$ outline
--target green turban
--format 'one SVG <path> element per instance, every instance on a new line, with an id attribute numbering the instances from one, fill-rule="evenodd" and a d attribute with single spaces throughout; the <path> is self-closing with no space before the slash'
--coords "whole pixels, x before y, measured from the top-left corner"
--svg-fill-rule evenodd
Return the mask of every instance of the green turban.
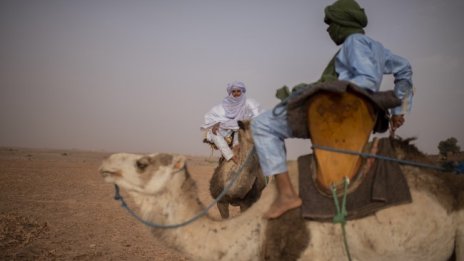
<path id="1" fill-rule="evenodd" d="M 334 3 L 330 5 L 325 8 L 325 17 L 324 21 L 329 25 L 328 32 L 332 39 L 337 45 L 341 44 L 345 40 L 348 35 L 355 33 L 364 33 L 363 27 L 367 26 L 368 20 L 363 8 L 361 8 L 357 2 L 353 0 L 339 0 Z"/>

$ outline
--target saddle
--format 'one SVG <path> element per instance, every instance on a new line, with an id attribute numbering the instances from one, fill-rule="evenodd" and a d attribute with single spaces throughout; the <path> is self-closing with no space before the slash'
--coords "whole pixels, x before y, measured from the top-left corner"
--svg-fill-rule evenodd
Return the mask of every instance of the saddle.
<path id="1" fill-rule="evenodd" d="M 380 209 L 390 206 L 411 202 L 411 198 L 408 185 L 397 163 L 361 158 L 360 153 L 380 153 L 386 156 L 393 156 L 393 151 L 388 138 L 377 140 L 369 143 L 370 133 L 377 131 L 386 131 L 388 127 L 388 106 L 380 105 L 372 97 L 372 93 L 367 92 L 347 82 L 337 82 L 332 85 L 314 86 L 306 91 L 306 101 L 302 102 L 301 97 L 297 98 L 300 105 L 299 111 L 306 110 L 305 120 L 307 132 L 307 136 L 311 138 L 313 154 L 303 156 L 298 159 L 299 171 L 300 196 L 303 200 L 302 215 L 306 218 L 320 220 L 329 220 L 337 214 L 334 202 L 334 192 L 340 203 L 346 194 L 347 219 L 357 218 L 371 214 Z M 288 106 L 290 115 L 294 104 L 291 98 Z M 390 107 L 398 106 L 398 101 L 390 103 Z M 291 118 L 289 114 L 289 124 L 292 128 Z M 384 127 L 387 119 L 387 128 Z M 387 99 L 391 98 L 390 92 Z"/>
<path id="2" fill-rule="evenodd" d="M 367 100 L 358 94 L 349 91 L 341 93 L 334 93 L 326 91 L 321 91 L 310 98 L 308 109 L 308 127 L 311 134 L 311 138 L 317 166 L 317 170 L 316 180 L 322 190 L 330 192 L 331 186 L 342 187 L 345 177 L 352 181 L 361 165 L 361 157 L 358 155 L 352 155 L 319 149 L 320 146 L 357 152 L 361 152 L 365 146 L 373 129 L 376 118 L 373 107 Z"/>

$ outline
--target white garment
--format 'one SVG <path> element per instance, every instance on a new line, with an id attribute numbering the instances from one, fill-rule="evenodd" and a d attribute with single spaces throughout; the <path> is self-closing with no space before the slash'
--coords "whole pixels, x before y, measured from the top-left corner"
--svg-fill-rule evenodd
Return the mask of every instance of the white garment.
<path id="1" fill-rule="evenodd" d="M 240 116 L 235 118 L 234 117 L 233 121 L 225 116 L 225 110 L 222 104 L 218 104 L 208 111 L 204 116 L 204 122 L 202 126 L 201 125 L 201 130 L 206 130 L 210 128 L 217 123 L 221 123 L 219 128 L 225 129 L 236 130 L 239 128 L 237 122 L 239 120 L 248 120 L 258 115 L 263 112 L 263 111 L 260 105 L 256 100 L 247 98 L 243 109 L 244 113 L 237 116 Z M 229 124 L 223 124 L 227 122 Z"/>
<path id="2" fill-rule="evenodd" d="M 241 111 L 236 118 L 232 119 L 226 117 L 226 113 L 224 108 L 222 104 L 217 105 L 213 107 L 210 111 L 205 114 L 204 118 L 204 122 L 202 126 L 201 125 L 201 130 L 206 131 L 206 139 L 209 141 L 214 143 L 226 160 L 230 160 L 233 156 L 233 152 L 232 151 L 227 144 L 224 137 L 232 135 L 234 131 L 238 130 L 238 120 L 248 120 L 258 115 L 263 112 L 259 104 L 256 100 L 252 99 L 246 99 L 245 103 Z M 212 127 L 218 122 L 220 123 L 218 135 L 214 135 L 212 132 Z M 238 132 L 236 132 L 234 136 L 233 142 L 233 146 L 238 145 Z"/>
<path id="3" fill-rule="evenodd" d="M 218 131 L 218 135 L 213 134 L 212 132 L 212 128 L 209 128 L 206 134 L 206 139 L 209 141 L 214 143 L 223 156 L 227 161 L 231 159 L 234 155 L 226 140 L 225 141 L 225 137 L 233 135 L 233 139 L 232 146 L 233 147 L 238 144 L 239 139 L 238 136 L 238 132 L 235 132 L 231 130 L 219 129 Z"/>

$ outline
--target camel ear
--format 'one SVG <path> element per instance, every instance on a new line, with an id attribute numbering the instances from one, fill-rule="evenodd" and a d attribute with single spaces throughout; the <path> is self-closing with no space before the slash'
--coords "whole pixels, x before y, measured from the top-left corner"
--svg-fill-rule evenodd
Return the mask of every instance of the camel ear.
<path id="1" fill-rule="evenodd" d="M 173 160 L 173 166 L 174 170 L 179 170 L 183 168 L 184 168 L 186 161 L 186 157 L 183 155 L 176 155 Z"/>
<path id="2" fill-rule="evenodd" d="M 237 122 L 240 129 L 245 130 L 246 126 L 245 122 L 244 122 L 240 120 L 238 121 Z"/>

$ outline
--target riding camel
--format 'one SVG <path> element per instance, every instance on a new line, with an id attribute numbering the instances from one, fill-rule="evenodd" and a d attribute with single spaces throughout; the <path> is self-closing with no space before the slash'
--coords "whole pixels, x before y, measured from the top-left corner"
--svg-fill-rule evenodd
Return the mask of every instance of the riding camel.
<path id="1" fill-rule="evenodd" d="M 216 203 L 221 216 L 224 219 L 229 217 L 229 205 L 235 206 L 239 206 L 241 212 L 245 211 L 255 202 L 260 198 L 261 192 L 266 185 L 266 180 L 262 173 L 257 156 L 256 152 L 252 149 L 254 144 L 249 129 L 250 121 L 239 121 L 238 123 L 240 128 L 238 132 L 240 138 L 239 143 L 239 147 L 242 152 L 238 154 L 240 164 L 238 165 L 231 161 L 220 160 L 219 164 L 215 169 L 210 181 L 210 193 L 213 198 L 217 198 L 221 193 L 228 186 L 229 182 L 232 182 L 228 188 L 225 195 Z M 236 180 L 232 181 L 237 174 Z"/>
<path id="2" fill-rule="evenodd" d="M 276 195 L 274 180 L 263 190 L 260 199 L 246 211 L 235 217 L 218 221 L 207 214 L 187 225 L 176 228 L 152 227 L 152 233 L 172 247 L 188 255 L 194 260 L 347 260 L 349 256 L 353 260 L 449 260 L 452 256 L 457 260 L 464 260 L 463 238 L 464 220 L 463 204 L 464 194 L 464 179 L 459 176 L 429 170 L 412 166 L 400 166 L 410 190 L 412 202 L 383 209 L 365 217 L 348 221 L 345 226 L 346 238 L 340 225 L 329 222 L 321 222 L 302 218 L 300 209 L 294 209 L 275 219 L 262 219 L 263 214 L 268 208 Z M 182 155 L 161 153 L 146 155 L 119 153 L 112 155 L 103 161 L 99 171 L 106 182 L 115 184 L 125 190 L 133 198 L 135 211 L 144 221 L 164 225 L 170 225 L 182 223 L 206 209 L 199 199 L 196 184 L 190 175 L 186 163 L 186 157 Z M 417 148 L 395 141 L 396 156 L 400 159 L 417 159 Z M 289 169 L 293 184 L 298 185 L 296 162 L 291 162 Z M 348 241 L 348 250 L 344 245 Z"/>

